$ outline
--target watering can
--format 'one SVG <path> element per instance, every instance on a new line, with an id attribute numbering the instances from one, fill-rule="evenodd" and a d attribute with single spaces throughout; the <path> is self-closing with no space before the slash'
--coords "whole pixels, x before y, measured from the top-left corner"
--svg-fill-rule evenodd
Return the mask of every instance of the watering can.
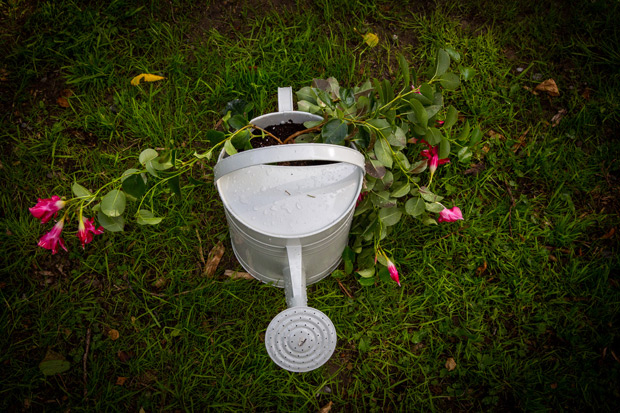
<path id="1" fill-rule="evenodd" d="M 336 346 L 337 337 L 333 323 L 324 313 L 307 305 L 306 286 L 319 281 L 327 276 L 339 265 L 342 253 L 346 245 L 356 202 L 362 188 L 365 171 L 363 155 L 356 150 L 338 145 L 310 143 L 266 147 L 245 151 L 229 156 L 222 152 L 214 169 L 214 180 L 225 209 L 234 254 L 244 269 L 256 279 L 284 289 L 288 308 L 277 315 L 268 326 L 265 336 L 265 343 L 268 354 L 277 365 L 289 371 L 302 372 L 314 370 L 329 360 Z M 254 118 L 249 122 L 261 128 L 288 122 L 299 123 L 322 120 L 320 116 L 293 110 L 292 89 L 278 88 L 278 111 Z M 282 166 L 277 163 L 293 161 L 327 161 L 332 163 L 308 166 Z"/>

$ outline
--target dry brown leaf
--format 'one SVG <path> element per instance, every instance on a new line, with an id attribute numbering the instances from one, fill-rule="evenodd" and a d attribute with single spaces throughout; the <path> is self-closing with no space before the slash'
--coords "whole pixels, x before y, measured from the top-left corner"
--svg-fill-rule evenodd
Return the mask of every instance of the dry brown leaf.
<path id="1" fill-rule="evenodd" d="M 477 268 L 477 275 L 480 276 L 487 270 L 487 261 L 484 261 L 483 265 Z"/>
<path id="2" fill-rule="evenodd" d="M 118 331 L 114 329 L 110 329 L 107 334 L 110 339 L 114 341 L 118 339 L 120 336 L 119 332 Z"/>
<path id="3" fill-rule="evenodd" d="M 68 99 L 65 97 L 59 97 L 57 100 L 58 105 L 64 108 L 69 108 L 70 106 Z"/>
<path id="4" fill-rule="evenodd" d="M 319 413 L 326 413 L 330 412 L 330 411 L 332 407 L 333 403 L 331 400 L 327 405 L 323 406 L 319 411 Z"/>
<path id="5" fill-rule="evenodd" d="M 212 248 L 208 255 L 206 265 L 204 270 L 204 274 L 208 277 L 212 277 L 215 273 L 225 250 L 224 246 L 223 246 L 222 242 L 218 242 L 216 246 Z"/>
<path id="6" fill-rule="evenodd" d="M 445 366 L 448 371 L 453 371 L 456 367 L 457 365 L 454 359 L 454 358 L 451 357 L 447 359 Z"/>
<path id="7" fill-rule="evenodd" d="M 162 80 L 166 78 L 161 76 L 151 74 L 147 74 L 143 73 L 131 79 L 131 84 L 135 86 L 139 84 L 142 81 L 148 82 L 152 82 Z"/>
<path id="8" fill-rule="evenodd" d="M 116 381 L 116 385 L 121 386 L 123 386 L 126 382 L 129 379 L 126 377 L 119 376 Z"/>
<path id="9" fill-rule="evenodd" d="M 160 289 L 164 287 L 167 283 L 168 281 L 165 277 L 161 276 L 163 277 L 159 277 L 153 284 L 155 288 Z"/>
<path id="10" fill-rule="evenodd" d="M 255 278 L 250 274 L 246 272 L 237 271 L 231 270 L 225 270 L 224 274 L 229 277 L 233 279 L 239 279 L 254 280 Z"/>
<path id="11" fill-rule="evenodd" d="M 551 126 L 554 127 L 558 126 L 558 125 L 562 118 L 566 115 L 567 111 L 565 109 L 561 109 L 552 117 L 551 122 Z"/>
<path id="12" fill-rule="evenodd" d="M 494 138 L 501 140 L 505 140 L 505 137 L 501 134 L 491 129 L 488 132 L 489 137 Z"/>
<path id="13" fill-rule="evenodd" d="M 608 239 L 612 238 L 615 232 L 615 228 L 611 228 L 606 234 L 599 238 L 602 239 Z"/>
<path id="14" fill-rule="evenodd" d="M 121 350 L 117 352 L 117 356 L 121 362 L 127 362 L 133 358 L 133 353 L 131 352 L 126 352 L 122 350 Z"/>
<path id="15" fill-rule="evenodd" d="M 61 92 L 61 96 L 67 98 L 72 96 L 73 95 L 73 91 L 70 89 L 65 89 Z"/>
<path id="16" fill-rule="evenodd" d="M 554 80 L 552 79 L 548 79 L 537 85 L 534 89 L 534 91 L 544 92 L 551 96 L 558 96 L 560 95 L 559 90 Z"/>
<path id="17" fill-rule="evenodd" d="M 476 176 L 485 169 L 485 163 L 481 162 L 477 164 L 472 164 L 472 166 L 468 169 L 463 172 L 464 175 L 472 175 Z"/>

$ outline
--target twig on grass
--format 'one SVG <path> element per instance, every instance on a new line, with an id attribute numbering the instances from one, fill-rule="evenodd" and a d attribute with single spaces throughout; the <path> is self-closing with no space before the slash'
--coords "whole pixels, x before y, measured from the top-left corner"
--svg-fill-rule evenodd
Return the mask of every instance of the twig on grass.
<path id="1" fill-rule="evenodd" d="M 353 296 L 348 290 L 341 282 L 340 280 L 337 280 L 338 284 L 340 288 L 346 296 L 352 299 L 354 298 Z"/>
<path id="2" fill-rule="evenodd" d="M 83 386 L 84 384 L 83 392 L 83 396 L 86 401 L 87 399 L 87 393 L 88 395 L 87 386 L 87 361 L 90 347 L 91 339 L 91 331 L 90 326 L 87 330 L 86 336 L 86 340 L 85 351 L 83 357 Z"/>

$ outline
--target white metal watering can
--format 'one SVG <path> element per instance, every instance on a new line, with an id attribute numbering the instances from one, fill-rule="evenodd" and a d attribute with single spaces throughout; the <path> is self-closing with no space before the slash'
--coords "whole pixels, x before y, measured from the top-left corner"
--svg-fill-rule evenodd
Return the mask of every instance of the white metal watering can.
<path id="1" fill-rule="evenodd" d="M 332 356 L 337 340 L 334 325 L 323 312 L 307 306 L 306 285 L 314 283 L 329 275 L 338 265 L 347 242 L 355 205 L 361 190 L 365 171 L 363 155 L 353 149 L 338 145 L 302 143 L 274 146 L 250 150 L 228 156 L 222 151 L 214 170 L 214 180 L 224 205 L 234 253 L 245 270 L 259 280 L 284 288 L 288 308 L 277 315 L 267 328 L 265 339 L 268 354 L 277 365 L 289 371 L 302 372 L 313 370 L 324 364 Z M 279 111 L 251 119 L 251 123 L 262 128 L 286 122 L 302 123 L 307 121 L 322 120 L 320 116 L 293 110 L 292 91 L 290 87 L 278 89 Z M 276 163 L 302 160 L 333 161 L 328 164 L 312 166 L 281 166 Z"/>

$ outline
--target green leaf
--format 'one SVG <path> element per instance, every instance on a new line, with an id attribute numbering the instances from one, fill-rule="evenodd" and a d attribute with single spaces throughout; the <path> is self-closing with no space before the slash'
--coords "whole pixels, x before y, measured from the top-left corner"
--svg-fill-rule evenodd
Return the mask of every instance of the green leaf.
<path id="1" fill-rule="evenodd" d="M 346 246 L 343 252 L 342 257 L 344 264 L 344 270 L 346 275 L 351 274 L 353 270 L 353 266 L 355 259 L 355 254 L 353 250 L 348 246 Z"/>
<path id="2" fill-rule="evenodd" d="M 296 92 L 296 94 L 298 102 L 303 100 L 308 102 L 311 104 L 316 105 L 317 103 L 316 98 L 316 94 L 311 87 L 306 86 Z"/>
<path id="3" fill-rule="evenodd" d="M 168 179 L 168 184 L 173 193 L 179 197 L 180 199 L 181 195 L 180 179 L 179 175 L 176 175 Z"/>
<path id="4" fill-rule="evenodd" d="M 459 135 L 457 139 L 460 141 L 465 141 L 469 138 L 470 132 L 471 127 L 470 126 L 469 121 L 466 121 L 465 126 L 464 124 L 463 129 Z"/>
<path id="5" fill-rule="evenodd" d="M 430 119 L 438 113 L 442 108 L 442 106 L 438 105 L 428 105 L 430 106 L 426 106 L 425 109 L 426 110 L 428 119 Z"/>
<path id="6" fill-rule="evenodd" d="M 49 376 L 62 373 L 70 369 L 70 364 L 64 356 L 50 349 L 49 348 L 42 362 L 40 362 L 39 367 L 40 371 L 46 376 Z"/>
<path id="7" fill-rule="evenodd" d="M 320 100 L 321 101 L 317 103 L 321 106 L 321 102 L 328 107 L 333 110 L 334 106 L 328 92 L 325 91 L 320 89 L 315 89 L 317 95 Z"/>
<path id="8" fill-rule="evenodd" d="M 444 198 L 433 193 L 424 187 L 421 187 L 419 191 L 420 194 L 423 199 L 428 202 L 439 202 Z"/>
<path id="9" fill-rule="evenodd" d="M 383 282 L 389 282 L 387 283 L 393 282 L 390 275 L 388 268 L 383 266 L 379 269 L 378 273 L 379 279 Z"/>
<path id="10" fill-rule="evenodd" d="M 443 49 L 439 49 L 438 51 L 435 68 L 434 75 L 433 77 L 438 77 L 444 74 L 449 69 L 450 63 L 450 57 L 448 53 Z"/>
<path id="11" fill-rule="evenodd" d="M 355 103 L 355 97 L 352 90 L 347 88 L 340 88 L 339 92 L 339 96 L 341 101 L 345 107 L 350 107 L 354 105 Z"/>
<path id="12" fill-rule="evenodd" d="M 444 128 L 451 128 L 457 122 L 458 118 L 458 112 L 452 105 L 448 107 L 447 113 L 444 125 L 443 124 Z"/>
<path id="13" fill-rule="evenodd" d="M 113 217 L 106 216 L 102 211 L 98 211 L 97 217 L 100 225 L 106 230 L 112 232 L 120 232 L 124 230 L 124 224 L 125 222 L 123 216 Z"/>
<path id="14" fill-rule="evenodd" d="M 212 147 L 218 144 L 225 139 L 226 135 L 226 134 L 220 131 L 212 130 L 208 130 L 206 133 L 206 137 Z"/>
<path id="15" fill-rule="evenodd" d="M 407 181 L 405 183 L 393 191 L 392 190 L 391 196 L 395 198 L 399 198 L 406 195 L 410 192 L 410 185 Z"/>
<path id="16" fill-rule="evenodd" d="M 193 154 L 196 158 L 201 159 L 205 158 L 208 160 L 210 160 L 212 156 L 212 150 L 208 150 L 208 151 L 202 154 L 197 153 L 199 152 L 194 152 L 194 154 Z"/>
<path id="17" fill-rule="evenodd" d="M 110 217 L 117 217 L 123 214 L 126 204 L 126 198 L 124 192 L 117 189 L 113 189 L 104 196 L 101 203 L 101 209 L 104 214 Z"/>
<path id="18" fill-rule="evenodd" d="M 445 49 L 448 54 L 454 61 L 459 62 L 461 58 L 459 53 L 455 50 L 451 48 L 447 48 Z"/>
<path id="19" fill-rule="evenodd" d="M 363 270 L 360 270 L 356 272 L 360 277 L 365 278 L 369 278 L 374 276 L 375 274 L 375 269 L 374 267 L 370 267 Z"/>
<path id="20" fill-rule="evenodd" d="M 432 104 L 432 100 L 427 98 L 423 94 L 419 93 L 414 93 L 410 95 L 409 101 L 413 100 L 417 100 L 418 101 L 424 105 L 428 105 Z"/>
<path id="21" fill-rule="evenodd" d="M 405 90 L 409 88 L 410 84 L 410 70 L 409 65 L 406 59 L 402 54 L 398 54 L 398 58 L 401 74 L 403 76 L 403 80 L 404 88 Z"/>
<path id="22" fill-rule="evenodd" d="M 228 123 L 233 129 L 238 130 L 242 128 L 247 125 L 248 125 L 248 121 L 241 115 L 236 115 L 232 116 L 228 121 Z"/>
<path id="23" fill-rule="evenodd" d="M 161 171 L 172 168 L 173 167 L 172 160 L 172 156 L 171 151 L 168 151 L 154 159 L 147 161 L 147 163 L 150 162 L 152 167 L 156 170 Z"/>
<path id="24" fill-rule="evenodd" d="M 298 110 L 301 111 L 308 112 L 314 114 L 323 112 L 319 106 L 304 100 L 300 100 L 297 102 Z"/>
<path id="25" fill-rule="evenodd" d="M 469 143 L 469 147 L 473 147 L 480 142 L 480 141 L 482 137 L 482 133 L 480 129 L 479 128 L 475 128 L 471 134 L 471 135 Z"/>
<path id="26" fill-rule="evenodd" d="M 457 154 L 459 161 L 463 163 L 467 163 L 472 156 L 472 153 L 466 145 L 459 150 Z"/>
<path id="27" fill-rule="evenodd" d="M 411 167 L 411 165 L 406 155 L 399 151 L 395 153 L 394 158 L 401 166 L 404 170 L 408 171 Z"/>
<path id="28" fill-rule="evenodd" d="M 440 81 L 440 83 L 445 89 L 449 90 L 453 90 L 457 89 L 460 83 L 460 79 L 459 79 L 458 75 L 457 75 L 453 73 L 445 73 L 439 77 Z"/>
<path id="29" fill-rule="evenodd" d="M 425 128 L 427 127 L 428 120 L 428 116 L 427 112 L 422 104 L 419 100 L 413 99 L 409 101 L 416 119 L 415 123 Z"/>
<path id="30" fill-rule="evenodd" d="M 402 214 L 399 208 L 394 207 L 392 208 L 384 208 L 380 209 L 378 214 L 379 218 L 385 226 L 392 226 L 396 224 L 400 221 Z"/>
<path id="31" fill-rule="evenodd" d="M 158 173 L 154 166 L 153 167 L 154 160 L 148 160 L 145 165 L 146 170 L 153 176 L 155 177 L 159 177 Z"/>
<path id="32" fill-rule="evenodd" d="M 429 104 L 433 102 L 435 93 L 434 88 L 427 83 L 423 83 L 420 87 L 420 92 L 423 96 L 429 100 Z"/>
<path id="33" fill-rule="evenodd" d="M 144 167 L 148 161 L 154 159 L 158 156 L 158 152 L 153 149 L 148 148 L 142 151 L 139 156 L 139 161 Z"/>
<path id="34" fill-rule="evenodd" d="M 425 209 L 430 212 L 437 213 L 438 213 L 442 212 L 445 208 L 444 206 L 436 202 L 432 203 L 425 203 Z"/>
<path id="35" fill-rule="evenodd" d="M 343 144 L 348 132 L 348 125 L 339 119 L 332 119 L 326 123 L 321 130 L 321 135 L 323 138 L 325 143 L 338 145 Z"/>
<path id="36" fill-rule="evenodd" d="M 460 70 L 461 75 L 463 76 L 463 80 L 466 81 L 468 81 L 473 78 L 476 74 L 476 70 L 472 68 L 468 67 L 461 67 Z"/>
<path id="37" fill-rule="evenodd" d="M 237 151 L 233 145 L 231 141 L 232 140 L 227 140 L 224 145 L 224 148 L 227 154 L 229 155 L 233 155 L 237 153 Z"/>
<path id="38" fill-rule="evenodd" d="M 425 225 L 437 225 L 437 221 L 427 215 L 424 215 L 422 218 L 422 223 Z"/>
<path id="39" fill-rule="evenodd" d="M 394 98 L 394 92 L 393 88 L 388 79 L 384 79 L 381 86 L 384 91 L 384 95 L 386 100 L 385 102 L 386 104 L 393 100 Z"/>
<path id="40" fill-rule="evenodd" d="M 247 149 L 251 136 L 251 132 L 247 129 L 244 130 L 239 132 L 235 134 L 234 135 L 230 140 L 232 144 L 236 149 L 240 151 L 241 150 Z"/>
<path id="41" fill-rule="evenodd" d="M 151 211 L 142 209 L 138 211 L 137 223 L 141 225 L 155 225 L 160 223 L 163 219 L 164 218 L 158 217 L 154 217 L 154 215 Z"/>
<path id="42" fill-rule="evenodd" d="M 420 197 L 414 197 L 416 198 L 411 198 L 406 202 L 405 207 L 405 212 L 409 215 L 416 217 L 422 214 L 425 210 L 425 202 Z"/>
<path id="43" fill-rule="evenodd" d="M 394 132 L 389 134 L 387 137 L 390 144 L 391 145 L 398 148 L 403 148 L 406 146 L 407 142 L 406 135 L 404 131 L 399 127 L 395 127 L 397 128 L 394 128 Z"/>
<path id="44" fill-rule="evenodd" d="M 76 182 L 72 185 L 72 191 L 76 197 L 80 198 L 81 199 L 86 199 L 92 197 L 92 193 L 87 189 Z"/>
<path id="45" fill-rule="evenodd" d="M 387 168 L 391 168 L 393 164 L 393 160 L 391 152 L 391 147 L 384 139 L 378 138 L 375 144 L 374 151 L 378 161 Z"/>
<path id="46" fill-rule="evenodd" d="M 442 137 L 441 140 L 438 153 L 439 159 L 444 159 L 449 157 L 450 153 L 450 142 L 444 137 Z"/>
<path id="47" fill-rule="evenodd" d="M 373 286 L 375 285 L 375 281 L 374 277 L 372 278 L 359 278 L 358 281 L 360 285 L 366 287 Z"/>
<path id="48" fill-rule="evenodd" d="M 138 174 L 130 174 L 123 177 L 122 180 L 122 188 L 124 192 L 133 197 L 137 199 L 141 198 L 145 193 L 147 188 L 143 178 Z M 123 174 L 127 173 L 127 171 Z"/>
<path id="49" fill-rule="evenodd" d="M 343 271 L 339 270 L 334 270 L 331 274 L 331 276 L 337 279 L 342 279 L 346 277 L 346 275 Z"/>
<path id="50" fill-rule="evenodd" d="M 427 141 L 429 145 L 434 146 L 439 145 L 442 140 L 443 136 L 440 130 L 434 127 L 430 127 L 432 128 L 429 128 L 425 137 L 426 142 Z"/>

